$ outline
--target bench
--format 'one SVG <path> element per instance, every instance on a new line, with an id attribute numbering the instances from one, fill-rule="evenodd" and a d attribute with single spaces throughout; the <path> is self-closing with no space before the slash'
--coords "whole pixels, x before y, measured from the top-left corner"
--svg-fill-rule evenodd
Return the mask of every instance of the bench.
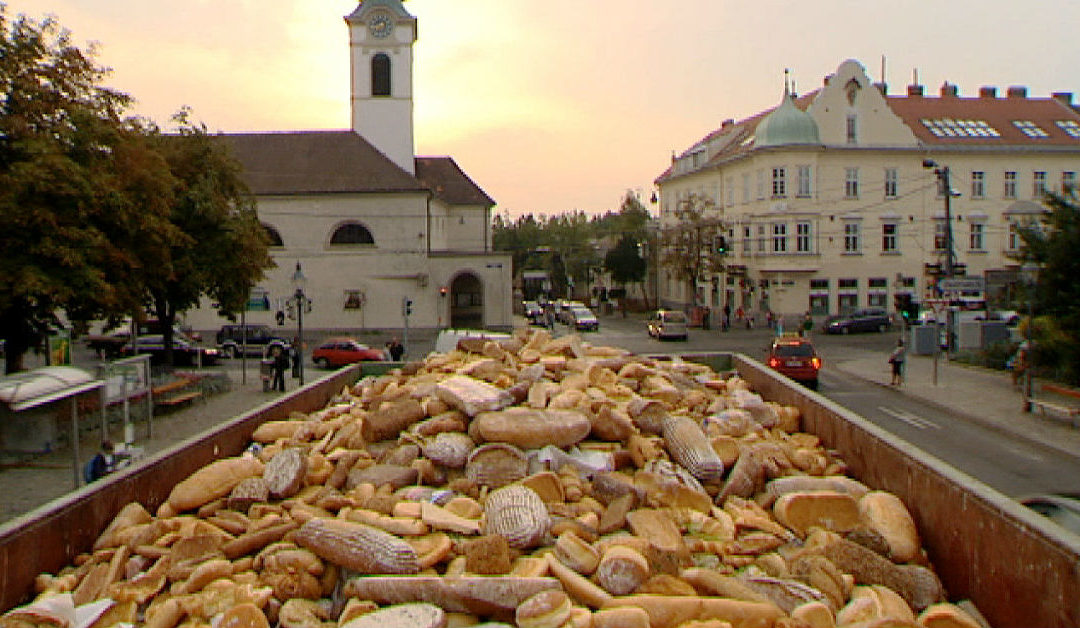
<path id="1" fill-rule="evenodd" d="M 1041 385 L 1041 389 L 1045 392 L 1049 392 L 1075 398 L 1080 398 L 1080 391 L 1067 387 L 1059 385 L 1046 383 Z"/>
<path id="2" fill-rule="evenodd" d="M 1039 410 L 1046 416 L 1057 419 L 1066 419 L 1073 427 L 1080 427 L 1077 419 L 1080 417 L 1080 408 L 1067 406 L 1047 401 L 1034 399 L 1028 399 L 1032 411 Z"/>
<path id="3" fill-rule="evenodd" d="M 165 406 L 176 406 L 186 403 L 202 396 L 202 393 L 198 391 L 190 391 L 192 392 L 182 393 L 162 398 L 157 398 L 155 402 L 156 405 Z"/>
<path id="4" fill-rule="evenodd" d="M 188 378 L 180 378 L 165 384 L 151 388 L 155 406 L 163 406 L 174 407 L 191 401 L 202 396 L 201 391 L 184 391 L 185 388 L 192 384 L 195 380 Z"/>

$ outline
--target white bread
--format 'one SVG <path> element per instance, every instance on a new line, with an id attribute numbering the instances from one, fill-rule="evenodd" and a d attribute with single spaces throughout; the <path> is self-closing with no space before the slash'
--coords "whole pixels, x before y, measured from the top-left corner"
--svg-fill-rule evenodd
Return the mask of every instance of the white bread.
<path id="1" fill-rule="evenodd" d="M 830 491 L 791 492 L 779 497 L 773 505 L 773 513 L 777 520 L 804 538 L 811 527 L 817 527 L 838 532 L 850 531 L 858 526 L 861 521 L 857 502 L 851 495 Z"/>
<path id="2" fill-rule="evenodd" d="M 911 562 L 919 555 L 920 543 L 916 526 L 910 513 L 900 499 L 891 493 L 880 491 L 871 491 L 858 500 L 859 513 L 864 524 L 881 535 L 889 547 L 890 558 L 899 563 Z"/>
<path id="3" fill-rule="evenodd" d="M 515 622 L 519 628 L 560 628 L 569 620 L 571 613 L 571 603 L 569 597 L 562 590 L 547 590 L 533 595 L 518 606 L 515 612 Z"/>

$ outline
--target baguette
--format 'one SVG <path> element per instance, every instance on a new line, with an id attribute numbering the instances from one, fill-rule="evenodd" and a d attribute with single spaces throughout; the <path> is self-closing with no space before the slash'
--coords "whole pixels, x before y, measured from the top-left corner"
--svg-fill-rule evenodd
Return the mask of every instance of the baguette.
<path id="1" fill-rule="evenodd" d="M 242 456 L 218 460 L 198 470 L 174 486 L 165 503 L 176 512 L 181 512 L 194 509 L 221 497 L 229 495 L 233 488 L 244 479 L 261 476 L 265 466 L 258 460 L 249 456 Z"/>
<path id="2" fill-rule="evenodd" d="M 425 602 L 436 605 L 448 612 L 467 613 L 483 616 L 490 616 L 499 621 L 511 621 L 517 608 L 526 600 L 543 591 L 559 590 L 559 581 L 552 578 L 528 578 L 513 576 L 463 576 L 459 577 L 421 576 L 360 576 L 348 580 L 343 587 L 343 596 L 374 601 L 380 605 Z"/>
<path id="3" fill-rule="evenodd" d="M 771 627 L 778 620 L 786 615 L 773 604 L 749 602 L 724 598 L 645 595 L 633 595 L 624 597 L 612 598 L 603 608 L 611 608 L 628 606 L 643 608 L 648 614 L 651 628 L 675 628 L 681 624 L 695 620 L 719 619 L 730 623 L 733 628 L 754 628 Z"/>

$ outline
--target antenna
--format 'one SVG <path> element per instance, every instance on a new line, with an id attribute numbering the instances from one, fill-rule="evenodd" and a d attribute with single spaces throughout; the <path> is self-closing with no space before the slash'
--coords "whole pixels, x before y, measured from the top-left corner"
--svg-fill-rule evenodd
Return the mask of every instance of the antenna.
<path id="1" fill-rule="evenodd" d="M 883 53 L 881 56 L 881 68 L 880 83 L 887 83 L 886 78 L 886 57 Z"/>
<path id="2" fill-rule="evenodd" d="M 789 68 L 784 68 L 784 89 L 785 95 L 789 94 L 791 91 L 789 83 L 789 78 L 790 72 Z"/>

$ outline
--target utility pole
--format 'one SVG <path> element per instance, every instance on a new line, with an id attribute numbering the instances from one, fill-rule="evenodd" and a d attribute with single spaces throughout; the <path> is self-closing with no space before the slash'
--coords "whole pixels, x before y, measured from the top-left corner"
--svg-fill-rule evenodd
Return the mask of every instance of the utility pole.
<path id="1" fill-rule="evenodd" d="M 944 279 L 951 279 L 954 274 L 954 262 L 953 235 L 951 223 L 951 199 L 953 195 L 950 178 L 950 170 L 948 166 L 941 166 L 931 159 L 923 159 L 922 166 L 927 169 L 932 169 L 939 180 L 944 197 L 945 253 L 945 262 L 943 270 Z M 949 349 L 953 348 L 952 320 L 951 311 L 947 306 L 946 311 L 946 336 Z M 938 353 L 935 350 L 935 361 Z"/>

